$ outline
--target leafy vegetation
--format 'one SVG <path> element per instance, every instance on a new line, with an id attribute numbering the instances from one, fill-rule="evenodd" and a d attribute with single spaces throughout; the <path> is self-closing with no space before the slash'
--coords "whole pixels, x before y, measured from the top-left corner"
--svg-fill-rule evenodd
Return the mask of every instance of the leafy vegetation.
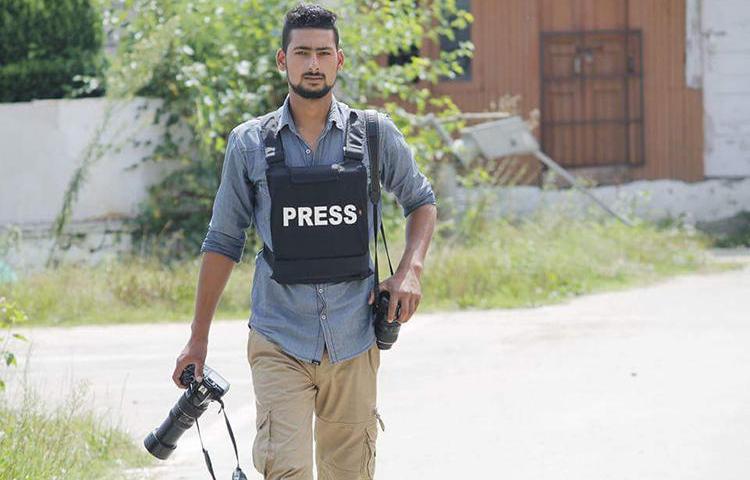
<path id="1" fill-rule="evenodd" d="M 549 213 L 516 224 L 505 221 L 487 223 L 479 222 L 469 235 L 459 233 L 462 242 L 438 242 L 429 259 L 429 273 L 424 275 L 423 291 L 430 309 L 501 308 L 549 304 L 587 293 L 644 284 L 676 274 L 716 268 L 707 263 L 705 252 L 710 240 L 690 229 L 675 227 L 663 229 L 641 222 L 630 228 L 612 219 L 596 221 L 571 219 Z M 477 222 L 469 214 L 464 221 Z M 456 232 L 467 232 L 461 226 Z"/>
<path id="2" fill-rule="evenodd" d="M 106 419 L 91 412 L 87 406 L 86 386 L 82 384 L 58 405 L 54 407 L 45 404 L 37 391 L 25 385 L 21 399 L 18 403 L 0 402 L 0 479 L 33 479 L 38 478 L 66 480 L 122 478 L 122 473 L 127 468 L 141 467 L 153 464 L 153 459 L 130 439 L 120 428 L 110 425 Z"/>
<path id="3" fill-rule="evenodd" d="M 162 252 L 168 244 L 168 259 L 195 255 L 206 232 L 214 196 L 217 190 L 228 132 L 237 124 L 278 107 L 286 95 L 288 85 L 275 66 L 275 54 L 280 44 L 284 15 L 297 1 L 220 0 L 208 1 L 169 0 L 124 0 L 121 7 L 104 9 L 106 27 L 119 29 L 121 41 L 108 76 L 108 94 L 116 98 L 138 95 L 158 97 L 165 101 L 158 118 L 166 118 L 169 128 L 146 161 L 175 163 L 181 167 L 152 188 L 137 220 L 136 243 L 152 252 Z M 441 116 L 458 112 L 450 98 L 430 94 L 429 84 L 462 72 L 458 59 L 471 54 L 473 47 L 469 42 L 459 43 L 459 49 L 412 57 L 400 64 L 386 65 L 384 59 L 390 54 L 437 45 L 441 36 L 453 36 L 454 29 L 465 28 L 472 19 L 470 14 L 457 8 L 455 0 L 437 0 L 422 8 L 413 8 L 413 0 L 372 1 L 346 0 L 336 2 L 341 40 L 348 61 L 338 80 L 339 98 L 356 107 L 379 103 L 390 112 L 414 149 L 418 160 L 427 172 L 442 157 L 444 147 L 435 131 L 417 126 L 405 113 L 404 106 L 417 115 L 432 111 Z M 188 128 L 188 143 L 177 141 L 179 128 Z M 255 248 L 255 236 L 248 236 L 248 248 Z"/>
<path id="4" fill-rule="evenodd" d="M 17 102 L 35 99 L 75 96 L 99 96 L 103 94 L 101 78 L 106 67 L 106 60 L 102 51 L 103 29 L 98 7 L 89 0 L 0 0 L 0 102 Z"/>
<path id="5" fill-rule="evenodd" d="M 13 332 L 13 328 L 22 323 L 28 321 L 27 315 L 15 303 L 10 301 L 5 297 L 0 294 L 0 331 L 2 331 L 2 335 L 0 335 L 0 360 L 6 368 L 11 367 L 16 365 L 16 357 L 14 353 L 10 348 L 11 343 L 19 341 L 28 341 L 23 335 Z M 5 381 L 0 376 L 0 392 L 6 388 Z"/>
<path id="6" fill-rule="evenodd" d="M 559 301 L 589 292 L 646 283 L 679 273 L 711 269 L 704 256 L 708 240 L 692 230 L 678 227 L 661 228 L 644 223 L 629 228 L 612 220 L 571 219 L 549 214 L 518 223 L 486 220 L 470 211 L 457 225 L 441 224 L 429 253 L 422 280 L 423 298 L 419 310 L 536 306 Z M 63 266 L 28 276 L 10 287 L 8 294 L 31 315 L 33 325 L 65 325 L 99 323 L 190 321 L 193 314 L 195 287 L 200 266 L 200 257 L 165 265 L 156 258 L 131 256 L 92 267 Z M 248 318 L 250 306 L 250 285 L 253 273 L 254 251 L 246 251 L 227 285 L 216 314 L 217 319 Z M 394 224 L 389 233 L 389 246 L 396 262 L 403 248 L 403 226 Z"/>

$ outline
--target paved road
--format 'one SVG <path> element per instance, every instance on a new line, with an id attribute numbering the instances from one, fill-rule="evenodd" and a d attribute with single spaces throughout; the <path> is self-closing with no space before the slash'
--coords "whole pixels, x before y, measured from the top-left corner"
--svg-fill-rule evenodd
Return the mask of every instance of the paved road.
<path id="1" fill-rule="evenodd" d="M 750 268 L 726 273 L 683 277 L 645 288 L 583 297 L 566 304 L 535 309 L 464 312 L 418 315 L 404 329 L 395 350 L 382 354 L 378 405 L 387 428 L 378 439 L 377 478 L 390 480 L 492 478 L 504 479 L 639 480 L 746 480 L 750 471 Z M 161 421 L 180 393 L 170 382 L 171 369 L 188 333 L 186 324 L 37 329 L 29 333 L 33 340 L 31 359 L 22 363 L 31 382 L 42 385 L 52 400 L 81 378 L 91 380 L 92 402 L 120 416 L 124 426 L 138 441 Z M 226 404 L 239 440 L 241 460 L 249 478 L 257 478 L 250 457 L 254 412 L 251 378 L 245 355 L 247 329 L 244 320 L 215 322 L 212 328 L 208 363 L 233 382 Z M 195 430 L 187 432 L 173 457 L 150 472 L 136 472 L 134 478 L 207 479 Z M 220 480 L 231 477 L 231 448 L 223 423 L 213 407 L 202 423 Z"/>

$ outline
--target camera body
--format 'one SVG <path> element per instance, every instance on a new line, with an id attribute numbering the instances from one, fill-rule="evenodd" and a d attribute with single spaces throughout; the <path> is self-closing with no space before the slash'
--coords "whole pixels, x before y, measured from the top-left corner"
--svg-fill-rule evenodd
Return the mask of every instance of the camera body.
<path id="1" fill-rule="evenodd" d="M 201 382 L 195 382 L 195 364 L 189 364 L 182 373 L 180 379 L 182 385 L 187 387 L 185 395 L 190 397 L 190 401 L 195 405 L 207 404 L 211 401 L 220 399 L 223 395 L 227 393 L 230 387 L 230 383 L 215 371 L 206 365 L 203 368 L 203 378 Z"/>
<path id="2" fill-rule="evenodd" d="M 380 291 L 373 306 L 374 318 L 374 325 L 377 345 L 380 350 L 389 350 L 397 340 L 401 324 L 397 321 L 400 311 L 400 305 L 397 306 L 396 315 L 396 319 L 392 322 L 388 323 L 387 318 L 390 302 L 390 293 L 387 291 Z"/>
<path id="3" fill-rule="evenodd" d="M 144 440 L 144 446 L 151 454 L 160 459 L 167 459 L 176 448 L 177 442 L 184 432 L 189 429 L 208 407 L 211 401 L 218 400 L 229 390 L 230 384 L 220 375 L 204 364 L 203 371 L 204 375 L 201 382 L 195 381 L 195 365 L 191 364 L 187 366 L 180 376 L 180 382 L 187 387 L 184 393 L 170 411 L 167 417 L 158 428 L 148 434 Z"/>

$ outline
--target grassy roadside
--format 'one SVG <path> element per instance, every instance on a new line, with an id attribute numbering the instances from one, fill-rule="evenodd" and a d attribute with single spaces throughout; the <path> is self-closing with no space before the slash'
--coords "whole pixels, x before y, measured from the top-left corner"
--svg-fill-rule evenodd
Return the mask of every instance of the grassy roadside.
<path id="1" fill-rule="evenodd" d="M 39 393 L 24 385 L 20 401 L 12 402 L 0 395 L 0 479 L 25 479 L 38 478 L 66 480 L 123 478 L 123 471 L 127 468 L 145 467 L 153 463 L 152 458 L 117 427 L 109 425 L 108 419 L 95 415 L 86 408 L 87 400 L 84 387 L 80 386 L 75 390 L 58 406 L 53 408 L 42 403 Z"/>
<path id="2" fill-rule="evenodd" d="M 519 226 L 508 223 L 497 223 L 485 226 L 468 241 L 450 246 L 443 244 L 433 252 L 429 263 L 430 275 L 425 275 L 423 289 L 430 297 L 425 309 L 503 308 L 528 307 L 559 302 L 582 294 L 648 284 L 677 274 L 725 270 L 733 266 L 710 264 L 707 255 L 710 239 L 692 230 L 674 227 L 662 228 L 644 223 L 629 227 L 615 221 L 600 222 L 571 220 L 549 216 L 540 221 L 526 223 Z"/>
<path id="3" fill-rule="evenodd" d="M 176 263 L 169 268 L 155 260 L 135 257 L 125 259 L 105 262 L 93 267 L 77 267 L 68 265 L 52 270 L 27 276 L 10 288 L 7 295 L 14 300 L 28 313 L 29 321 L 23 326 L 48 325 L 68 325 L 165 322 L 192 319 L 194 298 L 200 264 L 200 259 Z M 252 267 L 244 258 L 242 263 L 236 266 L 220 302 L 217 318 L 227 317 L 240 318 L 248 315 Z M 246 252 L 246 256 L 251 257 L 252 253 Z"/>
<path id="4" fill-rule="evenodd" d="M 676 274 L 724 268 L 710 265 L 705 254 L 709 239 L 691 230 L 674 227 L 659 227 L 649 224 L 627 227 L 614 221 L 574 220 L 550 215 L 520 224 L 504 222 L 487 222 L 444 228 L 437 233 L 429 254 L 423 277 L 423 299 L 420 312 L 443 309 L 524 307 L 556 302 L 584 293 L 644 284 Z M 25 277 L 15 284 L 5 284 L 6 294 L 28 313 L 30 321 L 25 325 L 66 325 L 176 321 L 189 321 L 192 317 L 200 258 L 167 267 L 152 259 L 130 258 L 90 267 L 65 267 Z M 254 253 L 246 250 L 241 264 L 237 265 L 219 304 L 216 318 L 248 318 Z M 395 263 L 403 247 L 403 234 L 394 233 L 390 238 Z M 383 262 L 381 272 L 387 271 Z"/>

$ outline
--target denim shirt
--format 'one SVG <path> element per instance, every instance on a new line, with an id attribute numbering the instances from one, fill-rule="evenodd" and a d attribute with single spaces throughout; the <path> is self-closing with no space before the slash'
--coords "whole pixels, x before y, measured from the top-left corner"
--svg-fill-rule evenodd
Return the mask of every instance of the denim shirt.
<path id="1" fill-rule="evenodd" d="M 369 349 L 375 341 L 371 307 L 366 301 L 374 285 L 374 274 L 363 280 L 315 284 L 280 284 L 270 278 L 272 270 L 259 251 L 255 257 L 255 269 L 251 296 L 252 304 L 249 326 L 279 346 L 287 353 L 302 361 L 319 363 L 326 347 L 331 362 L 336 363 L 352 358 Z M 253 225 L 262 241 L 273 250 L 270 221 L 271 201 L 265 174 L 266 166 L 259 119 L 255 118 L 236 126 L 228 136 L 220 184 L 214 201 L 211 220 L 200 251 L 221 253 L 239 264 L 243 253 L 246 229 Z M 404 137 L 388 116 L 379 113 L 381 181 L 384 189 L 394 194 L 402 208 L 405 217 L 418 207 L 436 202 L 430 183 L 419 170 Z M 281 115 L 277 128 L 283 144 L 286 164 L 290 166 L 325 165 L 343 161 L 345 123 L 349 117 L 350 107 L 334 98 L 314 153 L 298 132 L 292 117 L 288 97 L 280 109 Z M 370 241 L 373 240 L 372 215 L 368 215 Z M 369 176 L 369 153 L 366 147 L 364 162 Z"/>

